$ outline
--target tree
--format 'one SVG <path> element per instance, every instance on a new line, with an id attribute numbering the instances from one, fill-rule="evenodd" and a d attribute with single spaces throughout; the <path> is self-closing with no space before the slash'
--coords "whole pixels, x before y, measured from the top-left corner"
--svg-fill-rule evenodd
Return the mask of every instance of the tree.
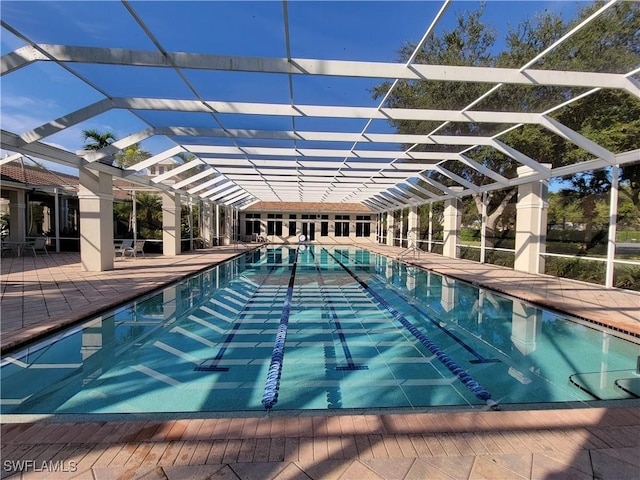
<path id="1" fill-rule="evenodd" d="M 416 57 L 416 63 L 520 68 L 578 23 L 602 6 L 600 1 L 580 9 L 574 19 L 566 23 L 560 16 L 547 12 L 525 20 L 509 31 L 502 51 L 493 53 L 496 37 L 494 29 L 482 19 L 483 7 L 474 12 L 458 14 L 456 25 L 452 29 L 431 35 Z M 637 34 L 640 29 L 640 3 L 621 2 L 540 60 L 534 68 L 595 71 L 626 72 L 635 67 L 640 50 Z M 616 153 L 640 148 L 640 103 L 626 92 L 603 89 L 552 114 L 558 121 Z M 411 80 L 399 82 L 387 101 L 389 108 L 464 109 L 494 85 L 474 83 Z M 542 112 L 587 90 L 568 87 L 518 85 L 503 85 L 490 95 L 473 105 L 476 110 Z M 586 160 L 591 157 L 583 150 L 536 125 L 524 125 L 500 136 L 499 140 L 535 160 L 550 163 L 555 167 Z M 477 123 L 394 121 L 393 125 L 399 133 L 422 134 L 493 136 L 509 126 Z M 464 153 L 469 159 L 489 168 L 507 178 L 514 178 L 519 163 L 490 147 L 480 146 Z M 486 233 L 491 237 L 499 220 L 516 194 L 515 188 L 492 191 L 488 196 Z M 466 164 L 452 160 L 442 163 L 443 167 L 479 186 L 494 182 Z M 601 195 L 605 186 L 600 175 L 593 178 L 588 173 L 574 177 L 574 188 L 582 188 L 585 194 Z M 640 165 L 624 167 L 622 179 L 631 187 L 623 192 L 640 202 Z M 457 185 L 452 179 L 432 170 L 427 176 L 447 186 Z M 457 147 L 421 145 L 414 150 L 437 151 L 459 151 Z M 399 61 L 406 61 L 416 46 L 406 42 L 399 51 Z M 390 84 L 385 82 L 373 88 L 373 98 L 381 98 L 387 94 Z M 473 195 L 478 211 L 482 208 L 480 196 Z M 585 202 L 584 208 L 593 212 L 596 205 Z"/>
<path id="2" fill-rule="evenodd" d="M 116 166 L 123 168 L 134 165 L 152 156 L 148 151 L 142 149 L 138 143 L 134 143 L 121 151 L 115 154 Z"/>
<path id="3" fill-rule="evenodd" d="M 109 131 L 101 133 L 94 129 L 82 131 L 83 140 L 85 144 L 84 146 L 85 150 L 97 151 L 107 146 L 117 140 L 114 133 Z M 112 165 L 113 161 L 109 156 L 100 160 L 101 163 Z"/>
<path id="4" fill-rule="evenodd" d="M 144 219 L 141 226 L 141 234 L 142 232 L 142 228 L 146 229 L 143 235 L 149 238 L 155 237 L 155 231 L 162 228 L 162 221 L 161 217 L 162 211 L 162 203 L 159 197 L 153 194 L 142 192 L 136 195 L 137 207 L 137 213 Z"/>

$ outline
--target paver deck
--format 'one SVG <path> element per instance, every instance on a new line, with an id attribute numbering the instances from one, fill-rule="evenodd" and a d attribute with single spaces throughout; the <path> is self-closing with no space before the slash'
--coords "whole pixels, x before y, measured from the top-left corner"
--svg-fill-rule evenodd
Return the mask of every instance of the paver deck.
<path id="1" fill-rule="evenodd" d="M 635 405 L 547 410 L 337 415 L 268 416 L 240 418 L 186 418 L 76 422 L 58 418 L 1 423 L 2 478 L 70 478 L 105 479 L 118 478 L 179 479 L 219 478 L 232 479 L 481 479 L 534 479 L 541 478 L 628 479 L 640 477 L 640 409 Z M 4 258 L 1 263 L 2 345 L 3 352 L 37 336 L 241 253 L 239 248 L 222 247 L 171 257 L 159 256 L 116 261 L 113 271 L 97 273 L 81 272 L 78 254 L 54 254 L 36 257 Z M 637 335 L 640 321 L 640 295 L 550 277 L 521 274 L 503 268 L 423 254 L 416 258 L 405 256 L 403 260 L 561 310 Z M 372 249 L 393 257 L 403 252 L 399 248 L 376 246 Z"/>

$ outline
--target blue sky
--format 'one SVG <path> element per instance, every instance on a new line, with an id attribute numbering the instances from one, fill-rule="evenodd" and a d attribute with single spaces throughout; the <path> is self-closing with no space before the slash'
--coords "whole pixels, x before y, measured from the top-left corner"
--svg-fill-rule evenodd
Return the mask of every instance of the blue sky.
<path id="1" fill-rule="evenodd" d="M 288 6 L 292 57 L 390 62 L 396 60 L 396 52 L 404 41 L 418 41 L 443 3 L 436 1 L 385 2 L 381 1 L 329 2 L 289 1 Z M 200 1 L 196 2 L 130 2 L 136 12 L 166 50 L 248 56 L 286 57 L 282 3 L 275 1 L 247 2 Z M 154 44 L 119 1 L 97 2 L 22 2 L 2 2 L 2 19 L 32 41 L 43 43 L 155 50 Z M 104 98 L 101 93 L 53 63 L 36 63 L 3 78 L 1 104 L 2 128 L 20 134 Z M 100 65 L 71 65 L 75 71 L 112 96 L 151 96 L 163 98 L 194 99 L 194 95 L 173 70 L 133 67 L 116 67 Z M 285 75 L 262 74 L 258 88 L 253 75 L 227 72 L 183 71 L 188 80 L 206 100 L 290 103 L 288 80 Z M 114 110 L 50 137 L 46 141 L 72 151 L 82 148 L 81 129 L 111 130 L 120 138 L 148 127 L 144 120 L 161 125 L 188 122 L 194 126 L 218 127 L 209 115 L 197 116 L 163 112 L 140 112 L 140 118 L 127 112 Z M 294 78 L 295 102 L 304 104 L 378 106 L 368 90 L 380 80 L 299 76 Z M 502 39 L 509 25 L 515 26 L 520 20 L 546 9 L 568 16 L 575 14 L 577 2 L 541 2 L 488 1 L 484 18 L 495 27 Z M 291 118 L 253 118 L 250 126 L 240 116 L 229 115 L 221 118 L 227 128 L 291 129 Z M 329 122 L 298 119 L 296 128 L 327 130 L 343 128 L 359 132 L 367 121 L 342 119 L 337 128 Z M 479 2 L 454 1 L 436 30 L 451 28 L 458 13 L 478 8 Z M 3 55 L 24 45 L 23 41 L 3 28 L 0 40 Z M 155 153 L 174 145 L 170 140 L 158 138 L 143 142 L 143 148 Z M 382 132 L 391 130 L 387 123 L 376 121 L 368 131 Z"/>

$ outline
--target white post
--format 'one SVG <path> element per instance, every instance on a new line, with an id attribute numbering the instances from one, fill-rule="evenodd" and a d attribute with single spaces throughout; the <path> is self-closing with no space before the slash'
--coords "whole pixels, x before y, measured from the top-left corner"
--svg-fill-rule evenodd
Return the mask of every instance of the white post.
<path id="1" fill-rule="evenodd" d="M 393 212 L 391 211 L 392 212 L 387 212 L 387 245 L 389 246 L 393 246 L 394 244 L 394 231 L 395 227 L 394 222 L 395 222 Z"/>
<path id="2" fill-rule="evenodd" d="M 133 189 L 132 192 L 132 226 L 133 234 L 134 248 L 137 241 L 137 194 L 135 189 Z"/>
<path id="3" fill-rule="evenodd" d="M 611 173 L 610 205 L 609 216 L 609 224 L 607 250 L 606 276 L 605 285 L 608 289 L 614 287 L 615 262 L 614 264 L 616 244 L 617 220 L 618 206 L 619 182 L 619 165 L 613 165 Z"/>
<path id="4" fill-rule="evenodd" d="M 217 246 L 220 246 L 220 215 L 219 204 L 215 204 L 215 230 L 216 242 Z"/>
<path id="5" fill-rule="evenodd" d="M 190 234 L 189 240 L 190 242 L 190 251 L 193 251 L 194 249 L 193 226 L 194 228 L 193 215 L 193 203 L 191 197 L 189 197 L 188 201 L 189 213 L 188 222 Z"/>
<path id="6" fill-rule="evenodd" d="M 429 205 L 428 227 L 428 252 L 432 252 L 433 232 L 433 203 L 432 201 Z"/>
<path id="7" fill-rule="evenodd" d="M 408 231 L 407 235 L 408 239 L 408 248 L 417 248 L 417 237 L 419 228 L 419 224 L 418 207 L 413 206 L 409 208 L 408 219 Z"/>
<path id="8" fill-rule="evenodd" d="M 399 211 L 400 216 L 399 221 L 400 228 L 399 229 L 399 247 L 402 248 L 403 246 L 403 240 L 404 220 L 404 209 L 401 208 Z"/>
<path id="9" fill-rule="evenodd" d="M 9 224 L 9 240 L 15 242 L 24 242 L 26 238 L 26 195 L 24 190 L 18 190 L 16 191 L 9 191 L 9 196 L 10 202 L 9 206 L 10 210 Z"/>
<path id="10" fill-rule="evenodd" d="M 80 210 L 80 249 L 82 271 L 103 271 L 113 269 L 114 259 L 113 222 L 113 208 L 112 175 L 105 173 L 92 171 L 85 167 L 79 167 L 79 188 L 78 195 Z"/>
<path id="11" fill-rule="evenodd" d="M 172 193 L 166 191 L 162 193 L 162 211 L 163 233 L 163 255 L 173 256 L 181 254 L 181 232 L 180 225 L 181 201 L 180 194 Z"/>
<path id="12" fill-rule="evenodd" d="M 541 254 L 545 252 L 548 202 L 547 204 L 548 179 L 538 180 L 518 186 L 518 199 L 517 203 L 515 253 L 514 270 L 537 274 L 544 271 L 544 260 Z M 519 176 L 529 175 L 534 171 L 528 166 L 520 166 L 517 170 Z M 542 164 L 549 169 L 551 164 Z"/>
<path id="13" fill-rule="evenodd" d="M 457 258 L 457 248 L 459 241 L 459 236 L 461 221 L 460 200 L 457 196 L 452 198 L 445 200 L 444 223 L 444 238 L 443 255 L 452 258 Z M 448 187 L 455 192 L 459 192 L 462 191 L 463 187 L 454 187 Z"/>
<path id="14" fill-rule="evenodd" d="M 486 192 L 483 192 L 482 195 L 481 221 L 481 242 L 480 259 L 480 263 L 485 263 L 486 247 L 486 234 L 487 212 L 487 196 Z"/>
<path id="15" fill-rule="evenodd" d="M 59 201 L 59 194 L 57 186 L 54 190 L 54 217 L 55 239 L 55 250 L 58 254 L 60 251 L 60 224 Z"/>

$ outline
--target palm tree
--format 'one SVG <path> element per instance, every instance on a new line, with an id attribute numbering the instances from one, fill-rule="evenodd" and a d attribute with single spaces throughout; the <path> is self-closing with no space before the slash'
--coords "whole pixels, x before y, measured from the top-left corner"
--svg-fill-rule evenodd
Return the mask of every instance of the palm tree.
<path id="1" fill-rule="evenodd" d="M 141 161 L 151 157 L 151 153 L 145 150 L 141 149 L 139 143 L 134 143 L 123 150 L 115 154 L 116 161 L 116 165 L 121 168 L 125 168 L 132 165 L 139 163 Z"/>
<path id="2" fill-rule="evenodd" d="M 85 150 L 97 151 L 107 146 L 116 141 L 115 133 L 110 132 L 101 133 L 94 129 L 83 130 L 82 133 L 85 144 L 84 146 Z M 113 160 L 107 157 L 100 160 L 101 163 L 112 165 Z"/>
<path id="3" fill-rule="evenodd" d="M 147 233 L 147 238 L 155 237 L 155 231 L 161 229 L 162 221 L 162 203 L 159 197 L 153 194 L 141 192 L 137 196 L 137 212 L 144 220 L 143 228 L 145 228 Z"/>

